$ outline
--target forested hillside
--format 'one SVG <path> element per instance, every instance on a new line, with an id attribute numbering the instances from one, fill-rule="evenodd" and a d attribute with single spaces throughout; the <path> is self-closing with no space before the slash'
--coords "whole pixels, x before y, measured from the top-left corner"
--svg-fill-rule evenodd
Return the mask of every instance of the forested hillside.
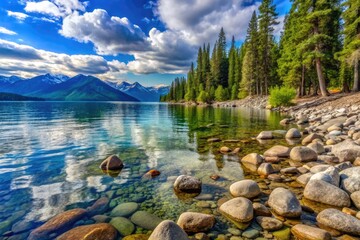
<path id="1" fill-rule="evenodd" d="M 330 88 L 336 88 L 346 92 L 351 91 L 359 91 L 360 25 L 360 0 L 293 0 L 291 9 L 284 21 L 284 27 L 280 39 L 276 40 L 274 33 L 274 28 L 279 22 L 275 6 L 271 0 L 264 0 L 259 8 L 258 13 L 254 12 L 248 26 L 247 35 L 243 44 L 237 47 L 234 36 L 228 46 L 224 29 L 221 29 L 217 40 L 212 48 L 208 43 L 199 48 L 196 64 L 192 64 L 186 78 L 177 78 L 172 84 L 169 94 L 163 97 L 162 101 L 186 101 L 207 102 L 239 99 L 253 95 L 268 95 L 270 89 L 275 86 L 283 86 L 296 89 L 298 97 L 318 94 L 327 97 Z"/>

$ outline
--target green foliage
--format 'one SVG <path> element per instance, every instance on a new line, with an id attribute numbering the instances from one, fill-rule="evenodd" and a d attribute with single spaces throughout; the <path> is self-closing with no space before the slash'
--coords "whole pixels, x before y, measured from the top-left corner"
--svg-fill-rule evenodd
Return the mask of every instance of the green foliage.
<path id="1" fill-rule="evenodd" d="M 278 87 L 276 86 L 272 88 L 271 87 L 270 92 L 269 101 L 270 105 L 274 107 L 285 106 L 289 106 L 293 104 L 292 101 L 296 96 L 296 90 L 292 88 L 286 87 Z"/>
<path id="2" fill-rule="evenodd" d="M 224 101 L 228 99 L 229 98 L 227 89 L 224 89 L 221 85 L 216 89 L 215 94 L 215 100 L 218 101 Z"/>
<path id="3" fill-rule="evenodd" d="M 209 101 L 209 94 L 207 92 L 203 91 L 202 90 L 197 98 L 197 101 L 203 103 L 208 103 Z"/>

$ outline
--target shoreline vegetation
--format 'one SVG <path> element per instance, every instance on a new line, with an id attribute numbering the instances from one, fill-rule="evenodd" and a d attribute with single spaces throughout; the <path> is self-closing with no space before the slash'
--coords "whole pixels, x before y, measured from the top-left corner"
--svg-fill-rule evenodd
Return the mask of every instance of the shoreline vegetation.
<path id="1" fill-rule="evenodd" d="M 336 1 L 293 1 L 290 11 L 286 16 L 279 40 L 275 36 L 275 29 L 279 23 L 276 7 L 271 0 L 264 0 L 259 7 L 258 14 L 254 11 L 248 26 L 246 37 L 240 36 L 245 40 L 241 45 L 232 37 L 230 46 L 228 46 L 224 28 L 220 30 L 217 40 L 212 47 L 208 42 L 199 48 L 196 63 L 192 63 L 186 77 L 177 78 L 172 82 L 169 94 L 162 97 L 160 101 L 173 102 L 191 102 L 204 103 L 221 102 L 229 100 L 233 101 L 251 96 L 264 96 L 271 95 L 272 90 L 281 88 L 289 94 L 295 92 L 297 97 L 302 97 L 318 95 L 324 97 L 329 96 L 332 89 L 346 93 L 359 91 L 360 28 L 359 23 L 360 17 L 358 0 Z"/>

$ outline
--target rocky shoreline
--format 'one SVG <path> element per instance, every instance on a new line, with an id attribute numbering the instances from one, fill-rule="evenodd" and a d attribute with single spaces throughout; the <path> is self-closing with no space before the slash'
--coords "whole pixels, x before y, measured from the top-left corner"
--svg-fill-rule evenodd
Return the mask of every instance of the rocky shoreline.
<path id="1" fill-rule="evenodd" d="M 102 197 L 87 208 L 75 208 L 57 215 L 30 233 L 29 239 L 80 239 L 169 240 L 196 239 L 201 240 L 214 239 L 219 240 L 274 239 L 283 240 L 292 239 L 325 240 L 336 239 L 343 240 L 360 239 L 360 107 L 354 105 L 337 108 L 331 107 L 322 108 L 316 107 L 304 110 L 292 111 L 290 117 L 282 120 L 280 124 L 287 125 L 291 124 L 292 128 L 286 131 L 277 130 L 260 132 L 256 139 L 260 142 L 286 140 L 288 145 L 275 145 L 264 152 L 254 152 L 241 157 L 241 163 L 246 170 L 252 174 L 252 178 L 236 181 L 227 186 L 228 192 L 213 202 L 206 194 L 202 194 L 203 182 L 196 177 L 184 175 L 168 178 L 177 196 L 186 199 L 196 199 L 196 206 L 210 210 L 205 212 L 186 211 L 177 216 L 176 222 L 159 218 L 156 214 L 141 210 L 138 202 L 122 202 L 114 204 L 110 197 Z M 221 141 L 219 152 L 225 156 L 240 156 L 236 141 L 231 142 L 213 138 L 208 140 L 209 144 Z M 222 216 L 233 224 L 225 234 L 221 233 L 217 234 L 213 229 L 216 222 L 221 220 Z M 148 180 L 159 175 L 159 172 L 152 171 L 146 174 Z M 122 166 L 122 162 L 106 163 L 106 167 L 114 166 Z M 215 181 L 221 176 L 208 176 Z M 148 230 L 147 234 L 142 233 L 139 229 Z M 11 231 L 8 236 L 3 239 L 11 239 Z"/>

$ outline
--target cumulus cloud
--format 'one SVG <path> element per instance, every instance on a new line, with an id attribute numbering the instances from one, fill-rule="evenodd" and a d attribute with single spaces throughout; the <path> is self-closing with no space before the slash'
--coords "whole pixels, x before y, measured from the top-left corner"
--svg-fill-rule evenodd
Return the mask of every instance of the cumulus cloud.
<path id="1" fill-rule="evenodd" d="M 235 0 L 226 1 L 220 0 L 200 0 L 188 1 L 166 0 L 159 0 L 156 12 L 159 17 L 169 29 L 182 33 L 188 37 L 190 41 L 199 45 L 205 42 L 214 42 L 221 28 L 224 27 L 225 31 L 228 35 L 228 39 L 231 35 L 235 35 L 236 39 L 241 40 L 245 38 L 247 27 L 253 11 L 257 9 L 260 3 L 255 1 Z"/>
<path id="2" fill-rule="evenodd" d="M 80 42 L 92 42 L 97 53 L 103 55 L 116 55 L 119 53 L 127 53 L 135 49 L 143 50 L 147 50 L 148 46 L 145 33 L 136 25 L 132 24 L 127 18 L 121 18 L 113 16 L 109 16 L 105 10 L 101 9 L 96 9 L 92 12 L 88 12 L 82 15 L 76 12 L 75 13 L 64 18 L 62 28 L 59 33 L 66 37 L 75 39 Z"/>
<path id="3" fill-rule="evenodd" d="M 16 35 L 17 33 L 6 28 L 2 27 L 0 27 L 0 34 L 3 33 L 1 34 L 12 35 Z"/>
<path id="4" fill-rule="evenodd" d="M 10 11 L 8 10 L 7 12 L 8 16 L 13 17 L 20 21 L 24 21 L 25 19 L 29 17 L 30 16 L 26 14 L 21 12 L 16 12 Z"/>
<path id="5" fill-rule="evenodd" d="M 60 73 L 72 76 L 79 74 L 106 75 L 106 74 L 111 78 L 111 73 L 122 74 L 126 72 L 127 68 L 126 64 L 118 61 L 106 61 L 103 57 L 95 55 L 76 55 L 60 54 L 33 48 L 33 47 L 12 42 L 0 39 L 0 71 L 6 75 L 16 75 L 24 77 L 30 77 L 41 74 L 48 73 Z"/>
<path id="6" fill-rule="evenodd" d="M 28 1 L 26 2 L 25 11 L 28 12 L 32 12 L 39 13 L 53 17 L 57 18 L 61 17 L 64 17 L 71 14 L 75 11 L 80 11 L 84 12 L 88 3 L 89 2 L 82 2 L 78 0 L 45 0 L 37 2 Z"/>

